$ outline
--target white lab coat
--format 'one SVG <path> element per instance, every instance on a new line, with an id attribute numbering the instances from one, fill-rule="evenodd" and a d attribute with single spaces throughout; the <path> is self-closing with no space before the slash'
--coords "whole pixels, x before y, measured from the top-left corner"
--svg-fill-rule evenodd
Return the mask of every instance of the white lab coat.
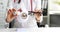
<path id="1" fill-rule="evenodd" d="M 28 11 L 31 11 L 30 0 L 21 0 L 21 3 L 17 4 L 19 3 L 14 3 L 14 1 L 12 0 L 13 1 L 9 0 L 10 1 L 12 2 L 9 2 L 9 8 L 13 8 L 12 7 L 16 9 L 17 10 L 21 8 L 23 12 L 27 13 L 28 17 L 27 20 L 21 20 L 21 16 L 20 18 L 21 14 L 18 16 L 17 17 L 15 20 L 14 27 L 17 28 L 31 28 L 36 27 L 37 29 L 37 23 L 35 22 L 37 22 L 35 18 L 35 16 L 28 15 Z M 35 8 L 37 9 L 41 9 L 41 0 L 33 0 L 33 12 Z M 43 17 L 42 15 L 41 18 L 40 23 L 42 21 Z"/>

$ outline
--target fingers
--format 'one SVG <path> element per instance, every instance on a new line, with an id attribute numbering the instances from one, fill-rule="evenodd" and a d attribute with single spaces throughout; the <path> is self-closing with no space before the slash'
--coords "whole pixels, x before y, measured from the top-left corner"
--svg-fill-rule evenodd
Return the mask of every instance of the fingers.
<path id="1" fill-rule="evenodd" d="M 8 21 L 12 21 L 14 19 L 16 19 L 14 18 L 18 15 L 13 15 L 13 12 L 17 11 L 14 9 L 9 9 L 8 12 L 7 17 Z"/>
<path id="2" fill-rule="evenodd" d="M 38 14 L 36 13 L 40 14 L 43 12 L 40 10 L 35 9 L 36 10 L 32 12 L 34 12 L 34 14 Z"/>
<path id="3" fill-rule="evenodd" d="M 11 18 L 15 16 L 16 16 L 18 15 L 13 15 L 13 12 L 17 11 L 14 9 L 9 9 L 7 16 L 7 17 Z"/>
<path id="4" fill-rule="evenodd" d="M 12 11 L 13 12 L 17 11 L 13 8 Z"/>
<path id="5" fill-rule="evenodd" d="M 40 15 L 41 17 L 42 12 L 41 8 L 40 10 L 36 9 L 34 10 L 36 11 L 33 11 L 35 16 L 39 17 Z"/>
<path id="6" fill-rule="evenodd" d="M 12 13 L 16 11 L 14 8 L 13 9 L 9 9 L 8 12 L 8 13 Z"/>
<path id="7" fill-rule="evenodd" d="M 36 10 L 32 12 L 42 12 L 42 10 L 41 9 L 37 10 L 39 9 L 34 9 Z"/>
<path id="8" fill-rule="evenodd" d="M 8 14 L 12 13 L 11 12 L 11 9 L 9 9 Z"/>

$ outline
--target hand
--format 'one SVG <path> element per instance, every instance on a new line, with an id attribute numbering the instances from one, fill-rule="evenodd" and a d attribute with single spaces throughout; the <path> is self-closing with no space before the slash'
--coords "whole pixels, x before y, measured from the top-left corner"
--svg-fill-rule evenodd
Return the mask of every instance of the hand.
<path id="1" fill-rule="evenodd" d="M 15 20 L 15 18 L 17 15 L 12 14 L 17 10 L 13 9 L 9 9 L 8 13 L 7 14 L 6 22 L 10 23 L 14 18 Z"/>
<path id="2" fill-rule="evenodd" d="M 40 21 L 40 17 L 42 12 L 41 10 L 35 9 L 34 13 L 35 11 L 34 15 L 37 21 Z"/>

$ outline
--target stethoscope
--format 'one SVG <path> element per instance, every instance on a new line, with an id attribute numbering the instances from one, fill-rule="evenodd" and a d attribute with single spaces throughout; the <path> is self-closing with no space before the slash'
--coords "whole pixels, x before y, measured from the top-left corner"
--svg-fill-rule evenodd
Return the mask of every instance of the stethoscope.
<path id="1" fill-rule="evenodd" d="M 30 0 L 31 6 L 31 12 L 33 8 L 32 5 L 32 0 Z M 18 4 L 22 1 L 20 0 L 18 0 L 17 3 Z M 16 1 L 17 0 L 14 0 L 14 4 Z M 27 1 L 28 1 L 29 0 L 27 0 Z"/>
<path id="2" fill-rule="evenodd" d="M 43 14 L 40 12 L 33 12 L 33 0 L 30 0 L 30 4 L 31 10 L 30 12 L 29 10 L 30 14 L 34 13 L 32 14 L 37 13 Z M 14 4 L 15 2 L 18 4 L 22 1 L 20 0 L 19 0 L 16 2 L 16 0 L 14 0 Z M 36 5 L 35 9 L 37 6 L 37 1 L 34 1 L 34 2 Z M 28 1 L 29 0 L 27 0 L 27 1 Z"/>

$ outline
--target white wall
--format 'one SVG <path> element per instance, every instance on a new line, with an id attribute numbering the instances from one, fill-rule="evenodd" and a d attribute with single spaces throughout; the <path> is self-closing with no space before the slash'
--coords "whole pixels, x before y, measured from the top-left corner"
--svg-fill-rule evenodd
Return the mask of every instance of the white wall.
<path id="1" fill-rule="evenodd" d="M 0 0 L 0 28 L 6 28 L 4 27 L 8 25 L 6 25 L 7 23 L 5 21 L 6 16 L 6 12 L 7 4 L 8 0 Z"/>

